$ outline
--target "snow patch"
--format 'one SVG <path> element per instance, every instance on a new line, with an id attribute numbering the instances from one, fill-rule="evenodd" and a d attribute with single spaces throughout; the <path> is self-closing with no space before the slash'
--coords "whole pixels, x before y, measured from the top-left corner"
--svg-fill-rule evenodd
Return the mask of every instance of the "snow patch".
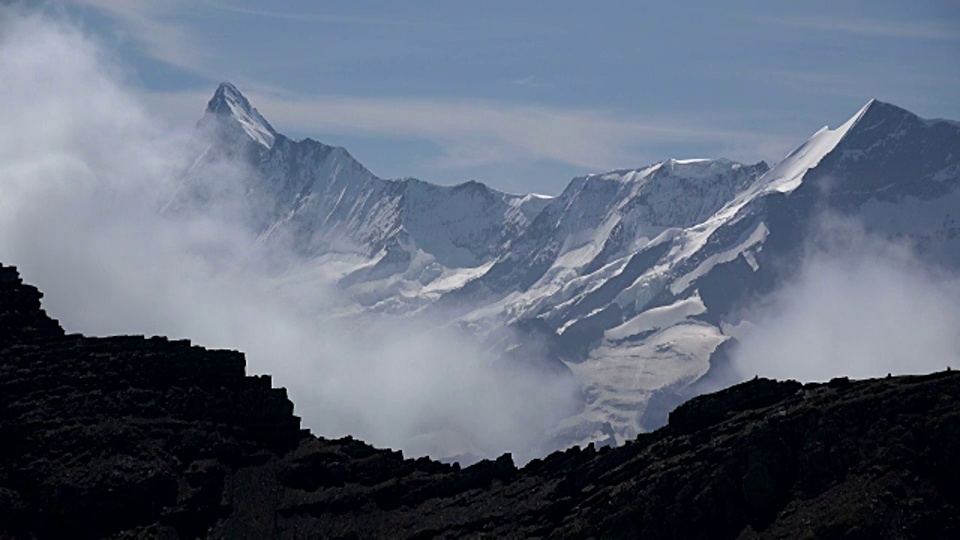
<path id="1" fill-rule="evenodd" d="M 696 380 L 709 370 L 709 359 L 716 348 L 727 339 L 717 328 L 703 323 L 689 322 L 670 327 L 640 342 L 611 344 L 605 341 L 584 362 L 567 364 L 583 386 L 588 401 L 584 411 L 567 422 L 571 424 L 596 424 L 609 423 L 615 431 L 617 443 L 621 444 L 636 437 L 642 430 L 640 423 L 641 414 L 654 391 L 682 380 Z"/>
<path id="2" fill-rule="evenodd" d="M 689 298 L 681 300 L 671 305 L 658 307 L 647 310 L 619 326 L 606 331 L 604 337 L 609 341 L 620 341 L 639 334 L 653 330 L 658 330 L 679 324 L 694 315 L 703 313 L 707 310 L 698 293 Z"/>
<path id="3" fill-rule="evenodd" d="M 748 237 L 746 240 L 731 249 L 711 256 L 692 271 L 674 281 L 669 288 L 673 294 L 679 294 L 690 286 L 691 283 L 708 272 L 718 264 L 729 262 L 735 260 L 742 252 L 755 245 L 764 241 L 768 233 L 765 223 L 760 223 Z"/>

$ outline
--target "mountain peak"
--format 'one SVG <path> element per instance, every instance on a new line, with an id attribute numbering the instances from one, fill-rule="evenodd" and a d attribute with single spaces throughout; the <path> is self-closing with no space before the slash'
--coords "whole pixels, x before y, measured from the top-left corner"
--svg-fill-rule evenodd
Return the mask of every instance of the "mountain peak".
<path id="1" fill-rule="evenodd" d="M 901 115 L 907 114 L 914 115 L 911 112 L 896 105 L 878 100 L 874 98 L 869 100 L 865 106 L 863 107 L 864 113 L 869 112 L 876 114 L 877 113 L 885 113 Z"/>
<path id="2" fill-rule="evenodd" d="M 230 110 L 228 103 L 231 101 L 244 104 L 249 108 L 249 103 L 239 90 L 231 82 L 222 82 L 216 90 L 213 96 L 209 101 L 207 105 L 207 111 L 216 114 L 218 113 L 229 114 Z"/>
<path id="3" fill-rule="evenodd" d="M 274 143 L 277 133 L 261 114 L 254 108 L 243 94 L 231 82 L 221 82 L 207 106 L 206 113 L 222 120 L 226 119 L 235 121 L 253 141 L 269 149 Z"/>
<path id="4" fill-rule="evenodd" d="M 848 131 L 861 130 L 865 129 L 870 130 L 887 121 L 893 121 L 899 123 L 901 120 L 910 118 L 919 119 L 914 113 L 893 104 L 880 101 L 876 99 L 870 99 L 847 123 L 850 127 Z"/>

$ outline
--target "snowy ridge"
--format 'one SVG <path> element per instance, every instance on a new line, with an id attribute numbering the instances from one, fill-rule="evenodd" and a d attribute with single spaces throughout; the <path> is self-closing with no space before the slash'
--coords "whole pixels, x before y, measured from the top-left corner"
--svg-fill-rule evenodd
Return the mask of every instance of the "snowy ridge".
<path id="1" fill-rule="evenodd" d="M 845 123 L 833 130 L 826 126 L 822 128 L 803 144 L 792 152 L 766 175 L 765 182 L 759 186 L 764 190 L 788 193 L 800 185 L 804 174 L 810 169 L 814 167 L 829 153 L 834 150 L 852 128 L 856 125 L 876 101 L 872 99 Z"/>
<path id="2" fill-rule="evenodd" d="M 564 192 L 550 203 L 483 278 L 470 286 L 507 293 L 517 288 L 518 300 L 509 311 L 514 319 L 545 313 L 546 303 L 564 303 L 581 288 L 588 288 L 597 281 L 583 277 L 597 272 L 608 273 L 612 267 L 623 267 L 631 255 L 652 245 L 658 244 L 703 220 L 721 208 L 738 193 L 755 182 L 767 167 L 763 163 L 747 166 L 727 160 L 700 160 L 684 164 L 670 160 L 639 169 L 616 171 L 574 179 Z"/>

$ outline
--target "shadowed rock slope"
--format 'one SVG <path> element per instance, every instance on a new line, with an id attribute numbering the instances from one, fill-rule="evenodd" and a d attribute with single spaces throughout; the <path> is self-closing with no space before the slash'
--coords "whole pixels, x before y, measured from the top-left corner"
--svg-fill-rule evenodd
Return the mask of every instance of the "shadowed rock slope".
<path id="1" fill-rule="evenodd" d="M 302 431 L 284 390 L 272 388 L 269 377 L 246 377 L 241 353 L 207 350 L 182 342 L 140 337 L 90 338 L 67 334 L 40 309 L 40 292 L 22 282 L 14 268 L 0 266 L 0 538 L 155 538 L 582 537 L 719 538 L 847 537 L 856 538 L 954 538 L 960 536 L 960 376 L 955 372 L 854 382 L 839 379 L 819 386 L 759 379 L 689 401 L 671 414 L 668 426 L 617 449 L 570 449 L 516 469 L 509 456 L 462 469 L 425 459 L 405 460 L 400 453 L 377 449 L 353 439 L 327 440 Z"/>

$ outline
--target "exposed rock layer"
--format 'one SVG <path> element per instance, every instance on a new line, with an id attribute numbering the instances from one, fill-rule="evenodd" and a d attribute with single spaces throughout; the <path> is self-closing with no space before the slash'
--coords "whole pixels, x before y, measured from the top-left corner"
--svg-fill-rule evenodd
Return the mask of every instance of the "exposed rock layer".
<path id="1" fill-rule="evenodd" d="M 140 337 L 90 338 L 67 334 L 40 309 L 40 292 L 22 282 L 14 268 L 0 266 L 0 538 L 160 537 L 169 538 L 461 537 L 466 536 L 530 537 L 761 538 L 799 537 L 906 538 L 948 538 L 960 536 L 960 376 L 955 372 L 854 382 L 839 379 L 819 386 L 759 379 L 689 401 L 671 414 L 668 426 L 617 449 L 570 449 L 517 469 L 508 455 L 464 469 L 424 459 L 404 460 L 400 453 L 376 449 L 354 439 L 326 440 L 302 431 L 284 390 L 272 388 L 269 377 L 246 377 L 241 353 L 207 350 L 182 342 Z"/>

